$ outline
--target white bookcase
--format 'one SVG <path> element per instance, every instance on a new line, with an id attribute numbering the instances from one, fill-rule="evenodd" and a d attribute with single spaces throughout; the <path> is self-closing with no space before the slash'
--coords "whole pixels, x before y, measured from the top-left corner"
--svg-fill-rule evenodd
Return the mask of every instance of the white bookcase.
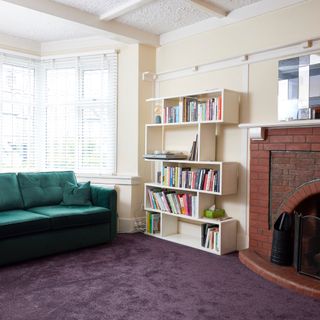
<path id="1" fill-rule="evenodd" d="M 154 181 L 145 184 L 144 201 L 144 207 L 146 211 L 160 214 L 160 232 L 151 235 L 170 241 L 217 254 L 222 255 L 236 250 L 237 222 L 227 211 L 227 219 L 208 219 L 203 216 L 203 211 L 214 204 L 216 196 L 225 196 L 237 193 L 239 164 L 235 162 L 216 161 L 216 141 L 219 137 L 220 126 L 224 124 L 237 124 L 239 117 L 239 107 L 240 93 L 224 89 L 220 89 L 191 94 L 186 96 L 154 98 L 146 100 L 161 110 L 161 123 L 147 124 L 145 130 L 145 154 L 151 154 L 168 151 L 180 152 L 189 155 L 193 141 L 198 140 L 194 160 L 170 160 L 146 159 L 146 161 L 153 161 Z M 214 248 L 210 249 L 202 246 L 202 232 L 205 224 L 214 225 L 216 231 Z M 180 199 L 181 205 L 185 204 L 184 208 L 188 208 L 188 212 L 179 212 L 187 209 L 172 210 L 173 207 L 177 207 L 172 199 L 172 206 L 167 197 L 172 193 L 180 195 L 175 198 Z M 157 199 L 162 194 L 166 200 Z M 184 179 L 187 175 L 189 180 Z"/>

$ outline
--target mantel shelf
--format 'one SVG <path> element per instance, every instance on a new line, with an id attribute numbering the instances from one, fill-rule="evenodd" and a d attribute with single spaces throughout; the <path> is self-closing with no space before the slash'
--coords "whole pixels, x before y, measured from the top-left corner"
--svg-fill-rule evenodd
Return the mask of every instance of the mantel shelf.
<path id="1" fill-rule="evenodd" d="M 319 127 L 320 125 L 320 119 L 314 119 L 312 120 L 306 120 L 286 121 L 279 122 L 265 123 L 243 123 L 239 124 L 240 129 L 241 128 L 247 129 L 254 128 L 289 128 L 310 127 Z"/>

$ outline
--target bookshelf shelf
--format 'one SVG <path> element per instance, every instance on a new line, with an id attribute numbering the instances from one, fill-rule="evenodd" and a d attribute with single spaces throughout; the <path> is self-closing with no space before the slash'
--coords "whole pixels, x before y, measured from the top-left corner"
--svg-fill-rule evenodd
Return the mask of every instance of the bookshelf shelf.
<path id="1" fill-rule="evenodd" d="M 193 217 L 187 215 L 181 214 L 175 214 L 170 212 L 164 211 L 159 210 L 155 209 L 148 207 L 150 208 L 145 208 L 146 211 L 150 211 L 160 213 L 164 215 L 168 215 L 183 219 L 190 220 L 202 223 L 217 224 L 222 223 L 226 221 L 230 221 L 235 219 L 231 218 L 219 219 L 199 218 Z"/>
<path id="2" fill-rule="evenodd" d="M 147 99 L 161 109 L 161 117 L 162 123 L 154 123 L 146 125 L 145 132 L 145 154 L 155 154 L 168 152 L 183 153 L 189 158 L 184 160 L 156 159 L 144 159 L 153 163 L 154 171 L 154 181 L 145 184 L 144 201 L 144 207 L 147 213 L 148 234 L 170 241 L 220 255 L 236 250 L 237 221 L 230 217 L 226 219 L 213 219 L 205 218 L 203 212 L 214 204 L 216 196 L 225 196 L 237 193 L 239 163 L 235 162 L 216 161 L 216 141 L 220 132 L 219 127 L 224 124 L 237 124 L 239 116 L 239 93 L 224 89 L 218 89 L 182 96 Z M 154 232 L 152 228 L 153 222 L 149 219 L 160 219 L 160 229 Z"/>
<path id="3" fill-rule="evenodd" d="M 183 191 L 193 193 L 200 193 L 216 195 L 221 195 L 221 192 L 208 191 L 196 189 L 187 188 L 177 187 L 168 186 L 156 183 L 153 183 L 149 184 L 148 182 L 147 186 L 164 189 L 173 190 Z"/>

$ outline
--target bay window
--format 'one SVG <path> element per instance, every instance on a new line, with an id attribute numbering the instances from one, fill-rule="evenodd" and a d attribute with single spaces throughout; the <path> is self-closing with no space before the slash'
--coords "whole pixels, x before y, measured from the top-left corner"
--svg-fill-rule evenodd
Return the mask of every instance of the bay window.
<path id="1" fill-rule="evenodd" d="M 116 53 L 99 55 L 45 60 L 41 62 L 23 58 L 13 58 L 3 55 L 0 64 L 1 81 L 0 90 L 0 161 L 1 171 L 44 170 L 57 170 L 70 169 L 78 173 L 111 174 L 115 172 L 116 154 L 116 129 L 117 79 L 117 58 Z"/>

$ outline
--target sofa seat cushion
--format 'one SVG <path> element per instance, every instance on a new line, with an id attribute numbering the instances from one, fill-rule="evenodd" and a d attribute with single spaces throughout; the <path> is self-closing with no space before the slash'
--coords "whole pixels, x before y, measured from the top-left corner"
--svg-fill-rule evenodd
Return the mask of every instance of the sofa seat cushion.
<path id="1" fill-rule="evenodd" d="M 47 231 L 51 228 L 50 223 L 50 219 L 46 216 L 23 210 L 9 210 L 0 212 L 0 239 L 18 236 L 28 234 L 39 232 Z"/>
<path id="2" fill-rule="evenodd" d="M 76 206 L 72 205 L 68 206 L 62 205 L 56 205 L 54 206 L 48 206 L 36 207 L 28 209 L 29 211 L 43 215 L 51 218 L 51 227 L 54 229 L 59 229 L 71 227 L 99 224 L 106 223 L 110 223 L 111 219 L 111 213 L 109 209 L 103 207 L 91 206 Z"/>

